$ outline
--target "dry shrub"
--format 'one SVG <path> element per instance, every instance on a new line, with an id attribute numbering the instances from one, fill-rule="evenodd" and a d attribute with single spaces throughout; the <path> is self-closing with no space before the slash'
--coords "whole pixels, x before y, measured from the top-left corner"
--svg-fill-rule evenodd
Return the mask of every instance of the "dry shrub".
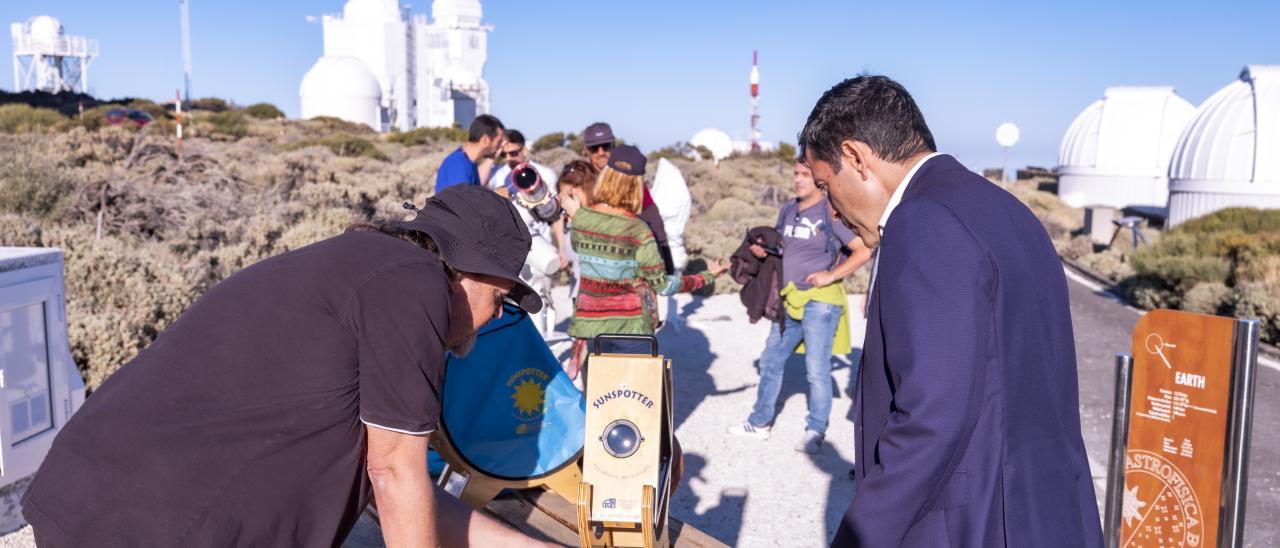
<path id="1" fill-rule="evenodd" d="M 1218 314 L 1227 310 L 1233 294 L 1232 289 L 1222 283 L 1211 282 L 1207 283 L 1199 283 L 1186 292 L 1182 299 L 1181 306 L 1182 310 L 1204 314 Z"/>
<path id="2" fill-rule="evenodd" d="M 182 313 L 207 287 L 211 280 L 209 269 L 197 261 L 185 261 L 167 251 L 163 244 L 110 236 L 95 241 L 93 225 L 69 225 L 53 227 L 44 235 L 44 245 L 59 247 L 65 251 L 65 275 L 68 294 L 68 326 L 72 353 L 89 386 L 95 388 L 121 365 L 134 356 Z"/>
<path id="3" fill-rule="evenodd" d="M 1234 314 L 1238 317 L 1248 319 L 1258 319 L 1261 323 L 1261 338 L 1266 341 L 1280 341 L 1280 284 L 1269 284 L 1254 282 L 1247 282 L 1236 287 L 1233 300 Z"/>
<path id="4" fill-rule="evenodd" d="M 39 147 L 30 146 L 32 138 L 0 138 L 0 212 L 8 212 L 29 214 L 41 219 L 57 215 L 64 206 L 64 196 L 72 190 L 73 186 L 56 160 Z"/>
<path id="5" fill-rule="evenodd" d="M 1083 210 L 1072 207 L 1063 202 L 1054 194 L 1039 190 L 1033 185 L 1022 183 L 1017 183 L 1009 187 L 1010 192 L 1025 204 L 1038 218 L 1053 241 L 1068 241 L 1072 236 L 1083 228 Z"/>
<path id="6" fill-rule="evenodd" d="M 1063 257 L 1075 260 L 1093 253 L 1093 244 L 1090 238 L 1085 235 L 1079 235 L 1065 241 L 1061 240 L 1055 240 L 1054 244 L 1058 254 Z"/>
<path id="7" fill-rule="evenodd" d="M 1078 261 L 1088 268 L 1100 274 L 1114 282 L 1122 282 L 1134 276 L 1133 268 L 1127 259 L 1127 255 L 1119 250 L 1105 250 L 1101 252 L 1081 256 Z"/>
<path id="8" fill-rule="evenodd" d="M 11 213 L 0 213 L 0 246 L 27 247 L 40 246 L 42 230 L 37 220 L 27 216 Z"/>

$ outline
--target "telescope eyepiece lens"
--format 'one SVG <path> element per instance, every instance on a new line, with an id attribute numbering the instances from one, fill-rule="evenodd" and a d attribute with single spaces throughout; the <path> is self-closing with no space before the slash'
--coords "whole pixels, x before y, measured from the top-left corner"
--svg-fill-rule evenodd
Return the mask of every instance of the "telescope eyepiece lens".
<path id="1" fill-rule="evenodd" d="M 619 419 L 608 424 L 605 428 L 603 434 L 600 438 L 607 453 L 616 458 L 626 458 L 636 453 L 643 439 L 636 425 L 627 419 Z"/>

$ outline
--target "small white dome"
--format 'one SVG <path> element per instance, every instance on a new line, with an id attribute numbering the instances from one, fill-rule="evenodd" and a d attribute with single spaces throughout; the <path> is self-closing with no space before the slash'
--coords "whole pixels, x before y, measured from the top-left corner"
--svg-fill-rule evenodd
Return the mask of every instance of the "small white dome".
<path id="1" fill-rule="evenodd" d="M 435 22 L 446 27 L 473 27 L 479 25 L 483 15 L 483 11 L 479 0 L 435 0 L 432 4 L 432 17 Z"/>
<path id="2" fill-rule="evenodd" d="M 300 86 L 301 106 L 301 115 L 304 119 L 322 116 L 332 116 L 353 122 L 365 124 L 376 130 L 381 130 L 381 88 L 376 78 L 363 62 L 353 57 L 326 56 L 319 59 L 305 75 Z"/>
<path id="3" fill-rule="evenodd" d="M 42 43 L 50 43 L 54 42 L 63 35 L 63 28 L 59 20 L 51 16 L 37 16 L 29 21 L 30 31 L 32 38 L 36 41 Z"/>
<path id="4" fill-rule="evenodd" d="M 1094 102 L 1075 119 L 1064 136 L 1060 149 L 1060 197 L 1072 206 L 1101 205 L 1124 207 L 1137 205 L 1163 207 L 1167 200 L 1167 171 L 1171 155 L 1179 136 L 1195 113 L 1195 107 L 1177 95 L 1171 86 L 1109 87 L 1102 99 Z"/>
<path id="5" fill-rule="evenodd" d="M 348 0 L 344 7 L 343 19 L 348 21 L 371 22 L 398 22 L 402 19 L 398 0 Z"/>
<path id="6" fill-rule="evenodd" d="M 703 146 L 710 150 L 715 160 L 718 161 L 728 157 L 733 151 L 733 144 L 732 140 L 728 134 L 721 130 L 713 128 L 707 128 L 699 131 L 691 138 L 689 142 L 692 147 Z"/>
<path id="7" fill-rule="evenodd" d="M 1215 93 L 1200 106 L 1194 119 L 1182 135 L 1174 152 L 1169 171 L 1170 185 L 1169 226 L 1228 207 L 1255 207 L 1280 208 L 1280 65 L 1249 65 L 1243 69 L 1238 79 Z"/>

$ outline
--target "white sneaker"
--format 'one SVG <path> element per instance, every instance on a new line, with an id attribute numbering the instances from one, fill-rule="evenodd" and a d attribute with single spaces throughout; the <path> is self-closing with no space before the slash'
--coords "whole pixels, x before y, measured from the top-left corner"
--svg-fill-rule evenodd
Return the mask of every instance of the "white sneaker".
<path id="1" fill-rule="evenodd" d="M 812 454 L 817 453 L 821 448 L 824 442 L 824 434 L 808 430 L 806 430 L 804 435 L 794 448 L 798 452 L 802 452 Z"/>
<path id="2" fill-rule="evenodd" d="M 744 422 L 728 428 L 728 433 L 735 436 L 752 438 L 764 440 L 770 438 L 771 427 L 760 427 L 754 426 L 745 420 Z"/>

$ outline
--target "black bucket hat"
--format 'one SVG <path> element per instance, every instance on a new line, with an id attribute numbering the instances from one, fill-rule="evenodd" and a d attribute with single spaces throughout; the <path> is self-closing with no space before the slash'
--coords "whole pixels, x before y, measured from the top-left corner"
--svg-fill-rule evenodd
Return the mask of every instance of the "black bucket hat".
<path id="1" fill-rule="evenodd" d="M 430 236 L 439 248 L 443 261 L 459 272 L 494 276 L 516 282 L 509 297 L 530 314 L 541 310 L 543 303 L 541 297 L 519 277 L 531 245 L 531 237 L 525 224 L 512 204 L 494 192 L 476 185 L 454 185 L 443 190 L 428 200 L 413 220 L 400 223 L 403 227 L 422 232 Z"/>

